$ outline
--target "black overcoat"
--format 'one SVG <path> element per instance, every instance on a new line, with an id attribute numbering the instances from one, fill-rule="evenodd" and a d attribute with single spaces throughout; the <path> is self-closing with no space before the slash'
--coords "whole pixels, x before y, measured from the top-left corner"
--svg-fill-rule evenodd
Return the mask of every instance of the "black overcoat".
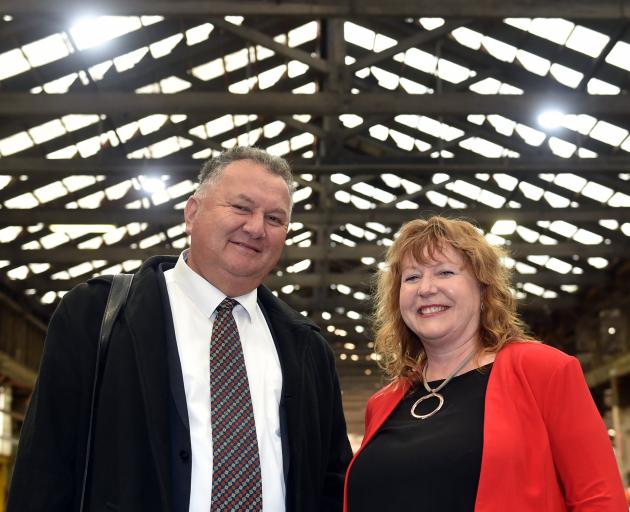
<path id="1" fill-rule="evenodd" d="M 163 265 L 173 266 L 175 258 L 155 257 L 147 260 L 136 274 L 126 305 L 113 330 L 99 398 L 88 492 L 88 511 L 169 512 L 188 502 L 189 487 L 179 485 L 182 474 L 190 478 L 190 439 L 187 433 L 187 413 L 179 411 L 182 421 L 178 424 L 177 397 L 183 395 L 183 386 L 169 360 L 169 336 L 173 338 L 171 314 L 164 305 Z M 77 287 L 64 296 L 50 322 L 37 383 L 22 431 L 9 495 L 8 512 L 69 512 L 78 510 L 97 339 L 110 284 L 108 278 L 96 278 Z M 288 512 L 341 510 L 343 477 L 351 453 L 347 439 L 338 383 L 332 352 L 316 326 L 261 286 L 258 291 L 259 303 L 268 320 L 277 348 L 283 374 L 283 387 L 280 411 Z"/>

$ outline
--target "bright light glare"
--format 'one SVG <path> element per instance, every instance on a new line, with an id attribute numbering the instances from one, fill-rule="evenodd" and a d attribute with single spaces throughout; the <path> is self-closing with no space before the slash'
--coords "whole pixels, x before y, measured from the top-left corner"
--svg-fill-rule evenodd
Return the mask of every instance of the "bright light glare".
<path id="1" fill-rule="evenodd" d="M 542 126 L 546 128 L 556 128 L 562 125 L 564 120 L 565 114 L 559 111 L 555 110 L 550 110 L 542 113 L 538 116 L 538 123 Z"/>
<path id="2" fill-rule="evenodd" d="M 163 180 L 159 178 L 141 177 L 141 185 L 144 190 L 150 193 L 154 193 L 159 192 L 165 189 L 165 184 Z"/>
<path id="3" fill-rule="evenodd" d="M 69 31 L 78 49 L 82 50 L 99 45 L 105 42 L 142 27 L 139 17 L 107 16 L 83 16 L 73 23 Z"/>

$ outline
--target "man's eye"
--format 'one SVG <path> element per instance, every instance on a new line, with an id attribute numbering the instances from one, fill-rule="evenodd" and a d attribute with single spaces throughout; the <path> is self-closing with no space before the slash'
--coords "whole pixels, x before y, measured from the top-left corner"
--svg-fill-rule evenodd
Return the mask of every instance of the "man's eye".
<path id="1" fill-rule="evenodd" d="M 246 206 L 237 204 L 233 204 L 232 207 L 237 210 L 242 211 L 248 211 L 248 209 Z"/>
<path id="2" fill-rule="evenodd" d="M 279 226 L 283 224 L 283 223 L 282 219 L 276 216 L 270 215 L 271 216 L 267 216 L 268 221 L 274 225 L 278 225 Z"/>

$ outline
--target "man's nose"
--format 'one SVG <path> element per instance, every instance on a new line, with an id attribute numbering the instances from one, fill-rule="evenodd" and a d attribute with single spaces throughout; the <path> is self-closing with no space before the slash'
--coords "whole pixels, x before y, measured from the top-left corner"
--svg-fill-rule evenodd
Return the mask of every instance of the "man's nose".
<path id="1" fill-rule="evenodd" d="M 247 218 L 247 220 L 243 226 L 243 230 L 247 233 L 253 238 L 265 238 L 265 220 L 263 212 L 252 212 Z"/>

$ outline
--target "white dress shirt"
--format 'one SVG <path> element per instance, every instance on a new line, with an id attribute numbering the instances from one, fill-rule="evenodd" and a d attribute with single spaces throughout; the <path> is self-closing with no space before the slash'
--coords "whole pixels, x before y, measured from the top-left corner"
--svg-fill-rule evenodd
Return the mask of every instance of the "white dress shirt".
<path id="1" fill-rule="evenodd" d="M 212 438 L 210 412 L 209 352 L 213 321 L 216 315 L 214 311 L 224 298 L 224 294 L 190 268 L 185 261 L 188 251 L 184 251 L 173 268 L 164 273 L 166 281 L 183 378 L 189 419 L 192 453 L 190 512 L 206 512 L 210 509 L 212 485 Z M 247 294 L 233 298 L 240 303 L 233 310 L 241 341 L 253 405 L 261 467 L 263 502 L 263 510 L 270 512 L 285 512 L 285 489 L 280 431 L 279 412 L 282 384 L 282 373 L 275 345 L 265 318 L 257 302 L 257 289 Z"/>

